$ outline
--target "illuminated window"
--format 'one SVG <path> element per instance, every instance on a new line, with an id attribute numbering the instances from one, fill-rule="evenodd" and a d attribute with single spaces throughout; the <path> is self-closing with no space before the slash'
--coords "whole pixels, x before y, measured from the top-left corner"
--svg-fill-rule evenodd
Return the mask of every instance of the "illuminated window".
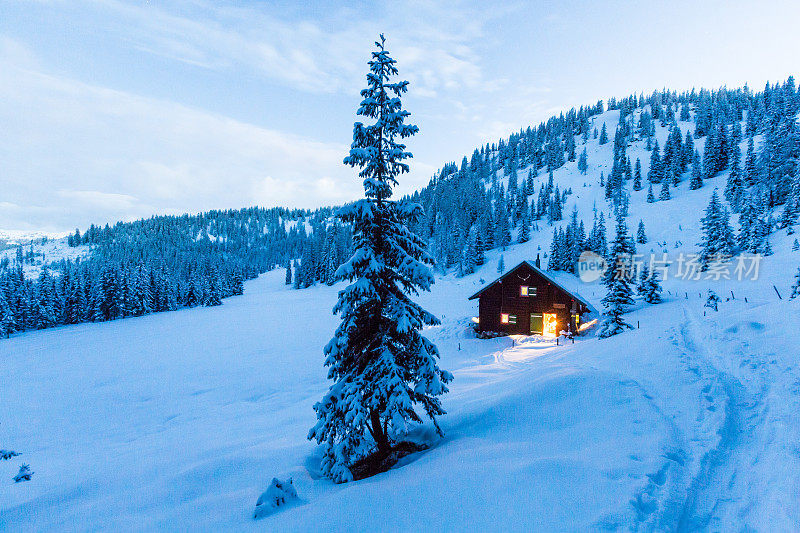
<path id="1" fill-rule="evenodd" d="M 536 287 L 526 286 L 520 286 L 520 296 L 523 297 L 532 297 L 536 296 Z"/>
<path id="2" fill-rule="evenodd" d="M 516 324 L 517 322 L 517 316 L 515 315 L 508 315 L 508 323 L 511 324 Z"/>
<path id="3" fill-rule="evenodd" d="M 504 314 L 501 314 L 501 323 L 504 324 L 508 324 L 509 322 L 509 314 Z"/>
<path id="4" fill-rule="evenodd" d="M 557 317 L 555 313 L 543 313 L 543 335 L 549 337 L 555 337 L 557 334 Z"/>

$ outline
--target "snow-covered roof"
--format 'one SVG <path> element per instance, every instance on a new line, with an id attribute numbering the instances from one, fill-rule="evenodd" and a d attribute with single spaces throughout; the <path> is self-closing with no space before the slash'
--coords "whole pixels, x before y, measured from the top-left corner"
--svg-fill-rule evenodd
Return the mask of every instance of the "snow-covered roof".
<path id="1" fill-rule="evenodd" d="M 534 261 L 525 260 L 520 263 L 487 285 L 468 298 L 471 300 L 477 298 L 485 291 L 511 274 L 524 264 L 526 264 L 549 282 L 585 305 L 592 310 L 593 308 L 590 303 L 584 298 L 574 291 L 567 288 L 553 278 L 544 271 L 536 266 Z"/>

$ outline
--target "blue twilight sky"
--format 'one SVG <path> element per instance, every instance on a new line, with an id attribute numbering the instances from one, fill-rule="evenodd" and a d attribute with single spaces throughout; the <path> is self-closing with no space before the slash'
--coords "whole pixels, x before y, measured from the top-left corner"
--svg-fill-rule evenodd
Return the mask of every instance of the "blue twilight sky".
<path id="1" fill-rule="evenodd" d="M 345 202 L 362 192 L 354 171 L 343 166 L 371 46 L 378 33 L 384 32 L 402 75 L 412 83 L 405 104 L 421 131 L 408 145 L 415 155 L 411 173 L 402 179 L 401 193 L 422 186 L 440 165 L 471 153 L 472 149 L 573 106 L 664 87 L 679 89 L 748 84 L 755 88 L 800 72 L 800 2 L 781 2 L 481 2 L 305 2 L 56 0 L 30 1 L 0 0 L 0 229 L 55 231 L 152 215 L 254 205 L 311 207 Z"/>

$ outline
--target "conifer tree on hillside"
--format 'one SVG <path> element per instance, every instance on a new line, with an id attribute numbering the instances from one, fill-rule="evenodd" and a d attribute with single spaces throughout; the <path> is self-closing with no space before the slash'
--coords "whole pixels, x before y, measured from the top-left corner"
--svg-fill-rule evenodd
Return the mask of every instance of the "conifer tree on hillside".
<path id="1" fill-rule="evenodd" d="M 292 274 L 291 261 L 287 261 L 285 268 L 286 269 L 285 276 L 285 284 L 288 285 L 292 285 Z"/>
<path id="2" fill-rule="evenodd" d="M 745 182 L 747 186 L 753 186 L 758 180 L 758 172 L 756 164 L 756 158 L 754 148 L 754 140 L 752 134 L 748 139 L 748 146 L 746 155 L 744 172 Z"/>
<path id="3" fill-rule="evenodd" d="M 702 187 L 703 185 L 702 163 L 699 154 L 699 152 L 695 151 L 692 157 L 692 163 L 691 176 L 689 186 L 689 190 L 696 190 Z"/>
<path id="4" fill-rule="evenodd" d="M 638 191 L 642 190 L 643 186 L 642 185 L 641 166 L 641 162 L 639 158 L 637 158 L 635 168 L 633 182 L 633 190 Z"/>
<path id="5" fill-rule="evenodd" d="M 607 317 L 599 334 L 603 338 L 615 335 L 633 327 L 624 320 L 623 315 L 629 306 L 633 304 L 633 291 L 630 285 L 630 274 L 631 262 L 634 251 L 623 217 L 618 215 L 616 225 L 616 236 L 611 246 L 609 266 L 603 276 L 603 282 L 607 291 L 606 295 L 602 300 L 604 308 L 604 313 Z"/>
<path id="6" fill-rule="evenodd" d="M 669 181 L 665 179 L 662 183 L 662 187 L 659 196 L 659 200 L 662 201 L 670 200 L 671 198 Z"/>
<path id="7" fill-rule="evenodd" d="M 587 175 L 588 165 L 587 153 L 586 148 L 584 148 L 578 160 L 578 169 L 582 175 Z"/>
<path id="8" fill-rule="evenodd" d="M 361 92 L 362 101 L 357 113 L 375 122 L 370 125 L 355 123 L 351 150 L 344 163 L 359 168 L 365 191 L 365 198 L 343 208 L 338 215 L 353 226 L 355 253 L 337 270 L 336 277 L 353 282 L 340 293 L 334 312 L 341 315 L 342 321 L 325 350 L 329 376 L 334 382 L 321 401 L 314 406 L 318 420 L 308 437 L 324 444 L 323 473 L 338 483 L 354 479 L 349 466 L 373 451 L 382 457 L 388 456 L 393 443 L 407 432 L 410 423 L 423 422 L 415 407 L 419 404 L 441 433 L 435 417 L 445 412 L 438 397 L 448 391 L 446 384 L 454 377 L 437 366 L 438 349 L 419 332 L 426 325 L 439 324 L 438 319 L 410 300 L 409 296 L 430 288 L 434 280 L 430 267 L 434 260 L 425 250 L 425 242 L 405 225 L 420 219 L 421 205 L 390 200 L 398 176 L 410 170 L 404 160 L 411 157 L 400 140 L 415 134 L 418 128 L 404 122 L 410 114 L 402 108 L 400 96 L 407 91 L 408 81 L 389 82 L 399 72 L 385 47 L 382 34 L 369 63 L 368 87 Z"/>
<path id="9" fill-rule="evenodd" d="M 604 122 L 602 126 L 602 127 L 599 139 L 599 144 L 602 145 L 608 143 L 608 136 L 607 132 L 606 123 Z"/>
<path id="10" fill-rule="evenodd" d="M 794 278 L 794 282 L 791 288 L 791 292 L 789 298 L 794 299 L 800 295 L 800 267 L 796 271 Z"/>
<path id="11" fill-rule="evenodd" d="M 646 199 L 647 204 L 648 203 L 653 203 L 657 200 L 656 199 L 653 192 L 652 183 L 648 185 L 648 191 Z"/>
<path id="12" fill-rule="evenodd" d="M 638 285 L 637 290 L 638 293 L 647 303 L 654 304 L 661 302 L 661 293 L 662 289 L 658 280 L 657 271 L 650 272 L 649 268 L 646 263 L 642 268 Z"/>
<path id="13" fill-rule="evenodd" d="M 736 250 L 736 245 L 733 233 L 729 220 L 729 213 L 720 200 L 715 189 L 701 221 L 703 234 L 701 244 L 700 261 L 703 269 L 706 269 L 711 262 L 723 258 L 732 256 Z"/>
<path id="14" fill-rule="evenodd" d="M 657 139 L 651 153 L 650 166 L 648 172 L 648 180 L 652 183 L 660 183 L 663 178 L 663 169 L 658 142 Z"/>
<path id="15" fill-rule="evenodd" d="M 640 244 L 644 244 L 648 242 L 648 240 L 645 232 L 645 228 L 644 224 L 642 220 L 640 220 L 638 225 L 637 232 L 637 237 L 636 242 Z"/>
<path id="16" fill-rule="evenodd" d="M 0 290 L 0 337 L 7 338 L 13 332 L 14 324 L 14 317 L 11 311 L 11 308 L 4 293 Z"/>

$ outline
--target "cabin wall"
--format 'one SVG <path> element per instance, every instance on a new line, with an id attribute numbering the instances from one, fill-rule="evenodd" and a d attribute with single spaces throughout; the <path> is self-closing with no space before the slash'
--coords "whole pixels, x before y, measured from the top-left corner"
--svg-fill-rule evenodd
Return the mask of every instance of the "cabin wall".
<path id="1" fill-rule="evenodd" d="M 566 330 L 571 320 L 571 312 L 583 313 L 587 311 L 586 306 L 529 267 L 523 264 L 506 277 L 486 289 L 479 297 L 479 327 L 480 331 L 503 332 L 510 334 L 531 334 L 531 313 L 556 313 L 559 330 Z M 524 285 L 536 289 L 536 296 L 521 296 L 519 288 Z M 501 324 L 501 313 L 516 316 L 516 324 Z M 572 331 L 576 331 L 575 325 L 571 324 Z"/>

